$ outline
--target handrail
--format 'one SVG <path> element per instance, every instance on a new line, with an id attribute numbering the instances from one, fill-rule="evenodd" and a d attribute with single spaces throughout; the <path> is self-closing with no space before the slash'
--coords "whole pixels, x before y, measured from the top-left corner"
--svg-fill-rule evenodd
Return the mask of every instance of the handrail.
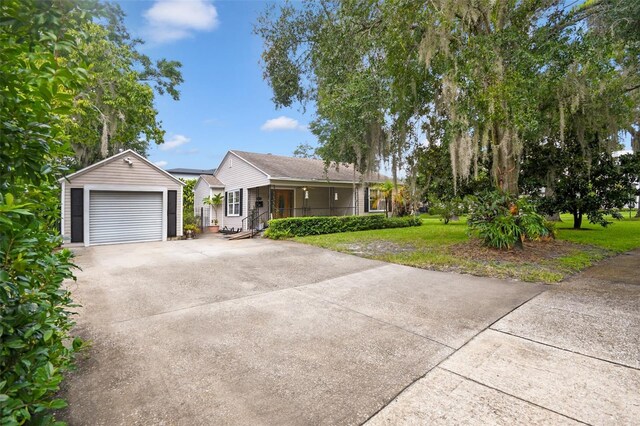
<path id="1" fill-rule="evenodd" d="M 251 236 L 252 238 L 258 231 L 256 226 L 260 223 L 260 219 L 264 216 L 268 215 L 268 210 L 258 215 L 256 210 L 251 210 L 250 214 L 246 217 L 242 219 L 241 225 L 241 229 L 245 229 L 245 223 L 247 224 L 246 229 L 252 231 Z"/>

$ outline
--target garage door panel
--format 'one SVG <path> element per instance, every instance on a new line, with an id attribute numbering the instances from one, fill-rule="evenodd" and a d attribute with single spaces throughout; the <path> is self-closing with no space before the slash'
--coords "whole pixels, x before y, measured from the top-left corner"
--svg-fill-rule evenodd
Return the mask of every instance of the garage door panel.
<path id="1" fill-rule="evenodd" d="M 163 221 L 162 200 L 162 192 L 126 192 L 104 191 L 90 191 L 90 245 L 99 244 L 144 241 L 157 241 L 162 240 Z"/>

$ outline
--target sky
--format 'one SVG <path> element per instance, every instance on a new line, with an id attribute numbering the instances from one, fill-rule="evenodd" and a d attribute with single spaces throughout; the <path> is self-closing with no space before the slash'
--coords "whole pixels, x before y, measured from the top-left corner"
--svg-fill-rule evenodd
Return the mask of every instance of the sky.
<path id="1" fill-rule="evenodd" d="M 217 167 L 227 151 L 231 149 L 290 156 L 300 143 L 316 144 L 316 137 L 306 128 L 313 115 L 310 111 L 304 114 L 296 107 L 288 109 L 276 109 L 272 101 L 272 91 L 263 77 L 260 62 L 263 45 L 261 38 L 252 32 L 253 26 L 261 12 L 267 7 L 267 3 L 259 1 L 157 0 L 122 0 L 118 2 L 126 14 L 125 23 L 130 34 L 146 41 L 140 50 L 153 59 L 163 58 L 181 61 L 184 83 L 179 86 L 181 100 L 175 101 L 168 95 L 156 96 L 156 108 L 166 134 L 164 145 L 151 145 L 148 159 L 165 169 L 180 168 L 210 169 Z"/>

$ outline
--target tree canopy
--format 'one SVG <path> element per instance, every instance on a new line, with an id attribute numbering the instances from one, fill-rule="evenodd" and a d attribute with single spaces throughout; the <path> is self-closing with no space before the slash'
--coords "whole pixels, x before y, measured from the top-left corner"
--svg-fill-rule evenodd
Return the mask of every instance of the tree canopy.
<path id="1" fill-rule="evenodd" d="M 408 173 L 414 173 L 418 155 L 438 154 L 425 160 L 441 162 L 440 152 L 425 147 L 441 146 L 447 151 L 454 192 L 467 181 L 491 177 L 493 187 L 512 194 L 520 193 L 523 153 L 552 140 L 563 142 L 567 133 L 574 135 L 582 151 L 590 149 L 587 135 L 598 134 L 598 142 L 610 152 L 619 147 L 620 132 L 637 130 L 638 92 L 638 73 L 630 72 L 637 61 L 637 8 L 628 0 L 604 0 L 575 4 L 555 0 L 449 1 L 365 2 L 324 0 L 319 2 L 289 3 L 266 9 L 254 29 L 266 42 L 263 54 L 264 76 L 273 89 L 273 101 L 279 107 L 315 105 L 316 116 L 310 127 L 319 139 L 318 153 L 325 161 L 354 163 L 359 171 L 376 169 L 381 161 L 387 161 L 394 173 L 408 165 Z M 547 182 L 555 171 L 548 170 Z M 566 149 L 576 149 L 572 143 Z"/>
<path id="2" fill-rule="evenodd" d="M 180 71 L 181 63 L 162 59 L 155 62 L 137 50 L 142 41 L 130 37 L 123 24 L 123 13 L 118 5 L 107 2 L 104 6 L 106 13 L 105 19 L 86 22 L 83 27 L 74 30 L 88 35 L 77 51 L 66 56 L 69 61 L 82 57 L 91 65 L 87 80 L 75 95 L 75 101 L 71 113 L 66 120 L 66 132 L 71 138 L 77 166 L 84 167 L 115 153 L 122 149 L 133 149 L 145 156 L 150 143 L 162 144 L 164 140 L 164 131 L 157 117 L 158 113 L 154 105 L 155 94 L 168 94 L 175 100 L 179 99 L 178 85 L 183 82 Z"/>

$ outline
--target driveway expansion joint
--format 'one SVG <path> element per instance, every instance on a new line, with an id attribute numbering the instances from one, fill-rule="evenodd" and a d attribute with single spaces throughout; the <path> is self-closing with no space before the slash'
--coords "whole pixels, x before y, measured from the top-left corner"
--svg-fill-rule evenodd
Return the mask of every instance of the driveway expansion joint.
<path id="1" fill-rule="evenodd" d="M 426 371 L 422 376 L 417 378 L 402 389 L 362 423 L 363 425 L 372 419 L 388 406 L 419 380 L 423 379 L 427 374 L 437 368 L 445 369 L 439 366 L 449 359 L 466 346 L 478 336 L 487 330 L 502 319 L 506 317 L 519 308 L 547 291 L 547 288 L 538 293 L 528 298 L 488 325 L 470 338 L 458 348 L 453 350 L 453 352 L 447 356 L 434 366 Z M 587 423 L 581 422 L 579 422 L 585 424 Z M 444 346 L 451 347 L 446 345 Z"/>
<path id="2" fill-rule="evenodd" d="M 307 283 L 296 286 L 283 288 L 267 291 L 263 291 L 258 293 L 215 301 L 202 303 L 165 311 L 155 313 L 143 316 L 123 319 L 108 323 L 112 325 L 119 324 L 155 317 L 205 306 L 213 305 L 242 300 L 249 299 L 275 293 L 291 290 L 297 290 L 301 288 L 318 285 L 330 280 L 347 277 L 362 272 L 360 271 L 356 271 L 337 276 L 329 279 L 324 279 L 314 283 Z M 371 269 L 373 270 L 384 267 L 389 265 L 383 264 Z M 304 294 L 307 297 L 314 298 L 314 296 L 298 291 L 298 293 Z M 441 344 L 448 347 L 449 346 L 434 340 L 434 342 Z M 413 333 L 420 337 L 426 337 Z"/>
<path id="3" fill-rule="evenodd" d="M 491 386 L 469 377 L 439 365 L 435 367 L 452 374 L 479 385 L 495 391 L 507 396 L 518 400 L 525 403 L 536 407 L 553 413 L 576 422 L 582 424 L 591 426 L 591 424 L 581 420 L 572 417 L 544 406 L 535 403 L 517 396 L 495 387 Z"/>
<path id="4" fill-rule="evenodd" d="M 633 366 L 587 354 L 564 348 L 551 344 L 543 342 L 530 338 L 525 337 L 512 333 L 502 330 L 491 327 L 490 328 L 491 331 L 497 332 L 517 338 L 537 344 L 538 344 L 555 349 L 592 359 L 604 362 L 621 367 L 628 368 L 633 370 L 640 371 L 640 368 Z"/>

